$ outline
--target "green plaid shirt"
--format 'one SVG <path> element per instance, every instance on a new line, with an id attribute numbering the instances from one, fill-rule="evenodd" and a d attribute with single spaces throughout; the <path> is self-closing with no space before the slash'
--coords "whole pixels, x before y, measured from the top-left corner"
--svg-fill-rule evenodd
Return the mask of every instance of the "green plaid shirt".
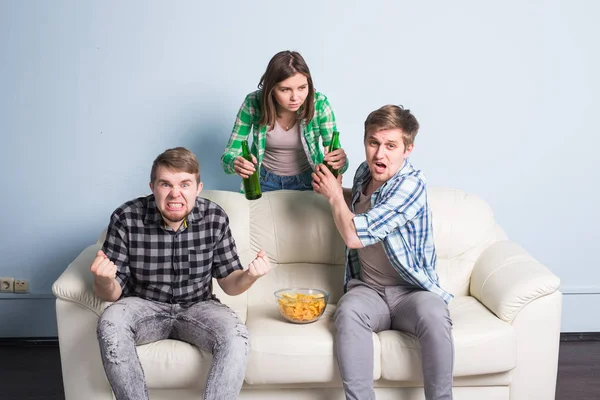
<path id="1" fill-rule="evenodd" d="M 221 158 L 223 169 L 228 174 L 234 174 L 234 160 L 242 154 L 241 143 L 246 140 L 252 131 L 251 153 L 258 159 L 258 167 L 260 168 L 264 156 L 268 126 L 258 126 L 261 115 L 261 89 L 247 95 L 237 115 L 233 131 L 226 148 Z M 313 170 L 315 166 L 323 162 L 324 155 L 319 143 L 319 136 L 323 146 L 329 146 L 332 137 L 332 133 L 336 128 L 334 113 L 325 95 L 315 91 L 315 114 L 312 120 L 307 124 L 303 121 L 299 121 L 302 133 L 301 141 L 308 160 Z M 341 170 L 342 174 L 348 167 L 350 162 L 346 161 L 346 165 Z"/>

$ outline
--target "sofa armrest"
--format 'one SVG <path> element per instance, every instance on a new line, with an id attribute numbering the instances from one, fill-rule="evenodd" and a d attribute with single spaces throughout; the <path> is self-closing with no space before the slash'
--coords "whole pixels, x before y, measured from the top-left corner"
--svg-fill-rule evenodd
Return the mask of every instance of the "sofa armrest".
<path id="1" fill-rule="evenodd" d="M 79 255 L 66 269 L 52 286 L 52 293 L 59 299 L 76 303 L 90 310 L 99 316 L 102 312 L 110 303 L 103 301 L 96 296 L 93 289 L 93 276 L 89 269 L 98 251 L 101 247 L 101 244 L 97 243 L 88 247 L 83 251 Z"/>
<path id="2" fill-rule="evenodd" d="M 541 297 L 551 294 L 558 290 L 560 279 L 546 267 L 536 260 L 521 247 L 512 241 L 501 241 L 493 244 L 482 253 L 475 264 L 471 276 L 470 291 L 472 296 L 476 298 L 499 318 L 506 322 L 511 323 L 520 311 L 529 303 Z"/>

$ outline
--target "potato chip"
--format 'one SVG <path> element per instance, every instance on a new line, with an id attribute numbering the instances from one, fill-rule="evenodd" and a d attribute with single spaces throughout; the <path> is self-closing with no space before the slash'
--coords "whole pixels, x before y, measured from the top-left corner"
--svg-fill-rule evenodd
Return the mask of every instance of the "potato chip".
<path id="1" fill-rule="evenodd" d="M 310 322 L 317 319 L 324 311 L 326 305 L 325 302 L 325 298 L 323 294 L 306 294 L 290 292 L 282 294 L 278 301 L 279 309 L 282 315 L 291 321 L 296 322 Z"/>

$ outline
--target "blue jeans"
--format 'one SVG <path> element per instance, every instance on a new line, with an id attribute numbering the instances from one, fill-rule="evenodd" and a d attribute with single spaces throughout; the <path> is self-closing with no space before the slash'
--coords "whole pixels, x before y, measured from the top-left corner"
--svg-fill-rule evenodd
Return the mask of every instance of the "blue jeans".
<path id="1" fill-rule="evenodd" d="M 136 345 L 149 343 L 168 338 L 184 341 L 210 353 L 213 357 L 204 392 L 204 400 L 228 400 L 237 398 L 243 383 L 249 349 L 249 335 L 246 327 L 229 307 L 215 300 L 202 301 L 189 306 L 157 302 L 134 297 L 126 297 L 109 306 L 100 317 L 97 330 L 102 360 L 106 375 L 117 400 L 149 400 L 144 374 L 136 350 Z"/>
<path id="2" fill-rule="evenodd" d="M 262 192 L 266 192 L 278 190 L 301 190 L 299 191 L 313 190 L 312 185 L 312 169 L 307 170 L 298 175 L 288 176 L 281 176 L 277 175 L 263 167 L 260 167 L 260 184 Z"/>

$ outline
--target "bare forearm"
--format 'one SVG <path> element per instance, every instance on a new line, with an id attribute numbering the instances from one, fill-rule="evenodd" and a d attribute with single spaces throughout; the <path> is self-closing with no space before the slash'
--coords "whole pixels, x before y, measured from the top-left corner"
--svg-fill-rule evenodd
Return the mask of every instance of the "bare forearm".
<path id="1" fill-rule="evenodd" d="M 343 194 L 330 199 L 330 205 L 332 209 L 332 212 L 335 223 L 338 230 L 347 247 L 354 249 L 363 247 L 357 234 L 354 224 L 353 219 L 355 215 L 350 209 L 348 205 L 347 195 L 346 191 L 350 189 L 344 189 Z"/>
<path id="2" fill-rule="evenodd" d="M 256 280 L 256 279 L 250 276 L 247 270 L 243 271 L 239 270 L 233 272 L 225 278 L 218 280 L 220 286 L 227 295 L 234 296 L 238 295 L 249 289 Z"/>
<path id="3" fill-rule="evenodd" d="M 100 282 L 96 279 L 94 281 L 94 291 L 97 296 L 104 301 L 112 302 L 116 301 L 121 297 L 122 293 L 121 287 L 118 282 L 114 279 L 108 283 Z"/>

